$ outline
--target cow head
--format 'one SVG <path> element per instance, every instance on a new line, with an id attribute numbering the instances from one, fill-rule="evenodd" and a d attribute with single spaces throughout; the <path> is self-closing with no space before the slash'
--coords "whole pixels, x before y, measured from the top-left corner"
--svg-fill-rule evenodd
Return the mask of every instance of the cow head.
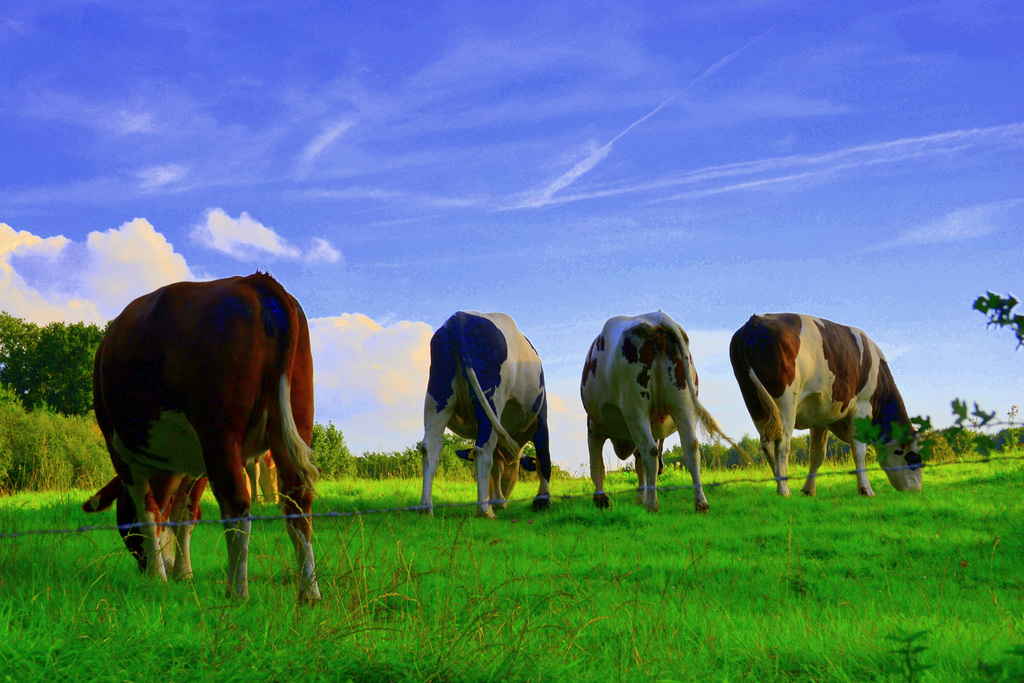
<path id="1" fill-rule="evenodd" d="M 116 505 L 116 519 L 119 532 L 127 549 L 136 560 L 139 571 L 145 572 L 147 565 L 147 559 L 143 547 L 143 537 L 137 526 L 129 526 L 138 523 L 137 511 L 128 489 L 122 489 L 117 498 Z"/>
<path id="2" fill-rule="evenodd" d="M 884 470 L 891 484 L 899 491 L 921 491 L 923 464 L 917 436 L 909 442 L 903 443 L 891 441 L 884 446 L 887 456 Z"/>

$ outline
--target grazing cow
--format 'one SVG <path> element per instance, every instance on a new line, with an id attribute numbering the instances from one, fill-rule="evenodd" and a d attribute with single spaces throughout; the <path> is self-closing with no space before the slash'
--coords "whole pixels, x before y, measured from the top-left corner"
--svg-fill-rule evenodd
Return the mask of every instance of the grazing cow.
<path id="1" fill-rule="evenodd" d="M 249 514 L 251 501 L 244 467 L 270 451 L 280 478 L 284 512 L 309 515 L 318 471 L 311 463 L 309 446 L 313 424 L 313 374 L 307 321 L 299 304 L 269 275 L 258 273 L 208 282 L 182 282 L 163 287 L 130 303 L 109 327 L 97 351 L 94 370 L 94 408 L 118 478 L 86 504 L 86 509 L 99 509 L 114 496 L 118 499 L 118 522 L 139 522 L 138 532 L 125 539 L 146 574 L 165 580 L 168 574 L 182 579 L 191 576 L 189 541 L 192 525 L 176 526 L 173 533 L 161 524 L 197 519 L 199 495 L 208 478 L 226 522 L 228 596 L 247 597 L 247 559 L 251 520 L 236 520 Z M 309 516 L 286 522 L 301 569 L 300 600 L 319 600 Z"/>
<path id="2" fill-rule="evenodd" d="M 425 435 L 419 446 L 423 456 L 423 487 L 421 505 L 432 513 L 432 482 L 438 467 L 445 428 L 464 438 L 474 439 L 476 444 L 471 453 L 459 453 L 475 462 L 478 487 L 478 515 L 494 519 L 491 501 L 500 501 L 492 506 L 503 508 L 518 475 L 521 453 L 527 441 L 533 441 L 539 462 L 540 487 L 534 502 L 534 509 L 546 509 L 550 497 L 548 485 L 551 470 L 546 395 L 542 365 L 536 350 L 507 314 L 460 311 L 450 317 L 432 337 L 430 345 L 431 362 L 424 411 Z"/>
<path id="3" fill-rule="evenodd" d="M 589 349 L 581 380 L 581 396 L 586 413 L 591 475 L 595 487 L 594 500 L 597 507 L 609 507 L 610 501 L 604 490 L 605 468 L 602 454 L 604 442 L 610 438 L 617 457 L 623 460 L 635 454 L 639 502 L 645 502 L 649 511 L 658 511 L 657 478 L 662 469 L 661 453 L 665 438 L 677 431 L 694 487 L 696 511 L 707 512 L 708 505 L 700 480 L 700 455 L 696 432 L 698 423 L 709 433 L 721 434 L 720 428 L 697 399 L 697 376 L 688 347 L 688 337 L 681 327 L 668 315 L 660 311 L 632 317 L 620 316 L 609 319 Z"/>
<path id="4" fill-rule="evenodd" d="M 865 471 L 866 445 L 855 439 L 854 419 L 867 417 L 880 427 L 888 455 L 888 468 L 886 474 L 897 490 L 921 490 L 921 460 L 906 410 L 881 350 L 862 330 L 807 315 L 789 314 L 753 315 L 732 337 L 729 356 L 745 402 L 760 436 L 761 444 L 778 482 L 777 493 L 788 497 L 791 493 L 786 479 L 790 440 L 793 429 L 810 429 L 809 444 L 810 470 L 802 490 L 807 495 L 815 495 L 817 472 L 823 461 L 829 431 L 852 446 L 856 463 L 858 491 L 865 496 L 874 496 Z M 890 438 L 894 422 L 907 435 L 902 443 Z"/>
<path id="5" fill-rule="evenodd" d="M 250 496 L 255 500 L 258 495 L 264 502 L 275 503 L 278 499 L 278 484 L 276 467 L 269 451 L 262 456 L 248 462 L 246 466 L 247 482 Z"/>

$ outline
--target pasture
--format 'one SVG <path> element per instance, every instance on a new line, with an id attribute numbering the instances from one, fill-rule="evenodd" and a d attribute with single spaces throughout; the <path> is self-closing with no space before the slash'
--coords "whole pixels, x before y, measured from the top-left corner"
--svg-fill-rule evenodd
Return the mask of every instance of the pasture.
<path id="1" fill-rule="evenodd" d="M 225 600 L 224 531 L 217 525 L 200 525 L 192 540 L 194 580 L 161 585 L 141 577 L 115 531 L 0 539 L 0 675 L 5 680 L 307 680 L 452 681 L 525 680 L 888 681 L 1021 680 L 1024 670 L 1024 463 L 1012 461 L 927 468 L 922 494 L 897 493 L 874 465 L 869 475 L 877 497 L 858 497 L 852 478 L 827 464 L 815 498 L 779 498 L 772 483 L 707 486 L 745 477 L 771 477 L 767 469 L 705 472 L 710 514 L 695 515 L 691 490 L 662 493 L 660 514 L 647 514 L 630 493 L 613 494 L 611 510 L 594 510 L 589 480 L 554 481 L 553 495 L 582 494 L 580 500 L 554 500 L 550 511 L 534 514 L 526 502 L 515 503 L 494 521 L 473 518 L 473 507 L 441 508 L 433 519 L 407 511 L 313 521 L 322 601 L 312 608 L 297 604 L 293 552 L 281 521 L 254 522 L 250 562 L 250 599 L 244 604 Z M 78 507 L 92 491 L 70 490 L 58 493 L 26 493 L 0 498 L 0 528 L 4 531 L 114 523 L 113 514 L 86 516 Z M 313 511 L 364 509 L 417 504 L 420 480 L 322 482 Z M 437 480 L 434 503 L 475 501 L 472 483 Z M 627 489 L 636 475 L 617 473 L 609 478 L 609 491 Z M 668 471 L 659 484 L 689 486 L 686 472 Z M 512 498 L 527 499 L 535 492 L 531 484 L 520 484 Z M 207 494 L 203 518 L 216 518 L 217 504 Z M 891 640 L 924 632 L 911 643 Z"/>

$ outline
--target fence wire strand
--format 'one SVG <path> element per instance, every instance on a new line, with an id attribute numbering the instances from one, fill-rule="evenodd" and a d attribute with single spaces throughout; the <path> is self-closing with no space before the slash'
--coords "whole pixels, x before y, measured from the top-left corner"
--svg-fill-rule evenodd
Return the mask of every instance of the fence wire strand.
<path id="1" fill-rule="evenodd" d="M 429 511 L 448 508 L 476 507 L 482 503 L 473 501 L 437 503 L 430 506 L 416 505 L 352 510 L 266 515 L 251 515 L 228 518 L 154 522 L 134 522 L 117 525 L 85 525 L 72 528 L 52 529 L 35 529 L 20 531 L 0 531 L 0 539 L 47 535 L 67 535 L 109 530 L 128 531 L 146 526 L 172 527 L 235 523 L 246 521 L 262 522 L 308 518 L 333 519 L 388 513 Z M 879 467 L 880 471 L 891 472 L 906 470 L 927 469 L 961 465 L 985 464 L 997 461 L 1024 461 L 1024 456 L 996 456 L 956 462 L 915 464 L 892 468 Z M 549 494 L 511 500 L 490 499 L 483 504 L 494 506 L 503 504 L 509 506 L 542 501 L 571 501 L 593 497 L 594 493 L 568 494 Z M 716 482 L 702 483 L 701 488 L 710 489 L 736 485 L 759 484 L 805 479 L 810 473 L 777 477 L 759 478 L 749 477 Z M 666 486 L 635 487 L 605 492 L 609 497 L 636 494 L 654 489 L 660 493 L 697 489 L 695 485 L 672 485 Z M 813 478 L 856 475 L 872 472 L 867 468 L 815 473 Z"/>

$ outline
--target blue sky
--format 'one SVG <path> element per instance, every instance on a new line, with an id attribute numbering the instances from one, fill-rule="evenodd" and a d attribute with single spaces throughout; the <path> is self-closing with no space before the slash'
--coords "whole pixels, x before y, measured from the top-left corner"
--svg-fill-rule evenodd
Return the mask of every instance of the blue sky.
<path id="1" fill-rule="evenodd" d="M 429 335 L 456 309 L 503 311 L 512 315 L 542 355 L 551 394 L 554 459 L 576 470 L 587 458 L 578 382 L 586 351 L 607 317 L 664 309 L 690 333 L 704 403 L 733 436 L 754 433 L 727 360 L 728 338 L 753 313 L 799 311 L 862 327 L 883 347 L 910 411 L 948 424 L 950 399 L 963 396 L 998 412 L 1023 403 L 1024 361 L 1008 332 L 989 329 L 970 303 L 987 289 L 1021 295 L 1024 231 L 1024 11 L 1017 2 L 898 2 L 818 3 L 794 1 L 554 3 L 202 3 L 11 2 L 0 7 L 0 308 L 37 322 L 111 319 L 134 297 L 174 280 L 217 278 L 267 268 L 300 300 L 312 322 L 319 422 L 338 424 L 355 451 L 404 448 L 421 437 Z"/>

